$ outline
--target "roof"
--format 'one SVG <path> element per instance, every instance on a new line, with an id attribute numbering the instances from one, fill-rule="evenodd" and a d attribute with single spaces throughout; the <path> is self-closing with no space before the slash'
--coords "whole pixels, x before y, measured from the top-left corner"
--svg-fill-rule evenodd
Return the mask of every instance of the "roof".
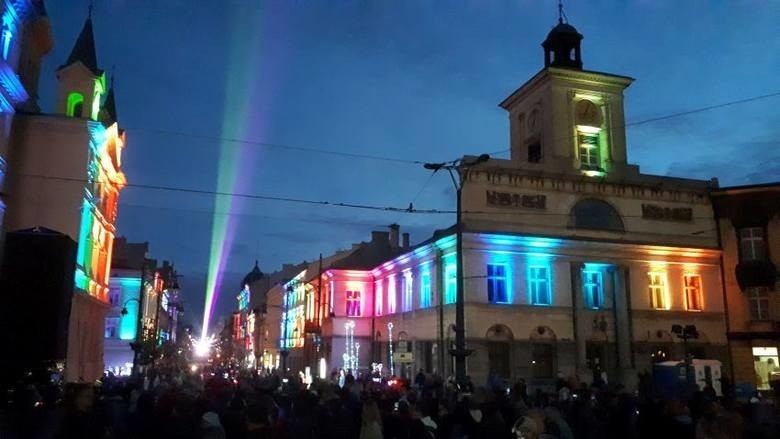
<path id="1" fill-rule="evenodd" d="M 61 65 L 59 69 L 69 66 L 79 61 L 94 74 L 99 77 L 103 72 L 97 67 L 97 60 L 93 30 L 92 21 L 90 16 L 86 21 L 65 64 Z"/>
<path id="2" fill-rule="evenodd" d="M 370 270 L 383 263 L 409 250 L 408 248 L 396 247 L 392 247 L 388 241 L 372 241 L 372 242 L 361 244 L 354 252 L 330 265 L 329 269 L 343 269 Z"/>
<path id="3" fill-rule="evenodd" d="M 100 111 L 100 121 L 107 127 L 118 121 L 117 116 L 114 93 L 113 76 L 112 78 L 110 87 L 107 94 L 103 105 Z"/>
<path id="4" fill-rule="evenodd" d="M 243 279 L 241 284 L 241 288 L 258 280 L 262 279 L 265 276 L 259 268 L 259 265 L 256 259 L 254 267 Z"/>

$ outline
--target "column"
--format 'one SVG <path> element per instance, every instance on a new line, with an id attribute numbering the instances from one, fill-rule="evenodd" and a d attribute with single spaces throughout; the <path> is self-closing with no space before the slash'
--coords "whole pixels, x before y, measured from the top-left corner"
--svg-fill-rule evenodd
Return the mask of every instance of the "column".
<path id="1" fill-rule="evenodd" d="M 588 334 L 588 322 L 583 312 L 585 307 L 584 298 L 582 292 L 582 277 L 581 273 L 583 264 L 577 260 L 570 263 L 571 277 L 571 285 L 574 335 L 576 346 L 576 370 L 579 375 L 588 370 L 587 363 L 587 354 L 586 345 Z"/>
<path id="2" fill-rule="evenodd" d="M 629 369 L 634 367 L 630 313 L 630 293 L 629 286 L 630 272 L 628 266 L 616 266 L 611 269 L 612 275 L 611 277 L 614 285 L 613 292 L 614 332 L 617 347 L 618 367 L 621 369 Z"/>

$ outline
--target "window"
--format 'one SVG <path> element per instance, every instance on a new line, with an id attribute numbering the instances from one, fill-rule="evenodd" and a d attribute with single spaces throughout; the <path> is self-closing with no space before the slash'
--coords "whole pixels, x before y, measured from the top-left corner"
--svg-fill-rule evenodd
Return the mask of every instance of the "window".
<path id="1" fill-rule="evenodd" d="M 426 269 L 422 273 L 420 277 L 420 308 L 426 308 L 431 306 L 431 277 L 430 272 Z"/>
<path id="2" fill-rule="evenodd" d="M 3 59 L 8 60 L 10 52 L 11 45 L 13 37 L 13 33 L 9 24 L 7 23 L 2 26 L 2 53 Z"/>
<path id="3" fill-rule="evenodd" d="M 650 297 L 651 307 L 657 309 L 669 309 L 669 305 L 667 301 L 666 288 L 666 273 L 662 272 L 649 272 L 648 285 Z"/>
<path id="4" fill-rule="evenodd" d="M 700 311 L 703 309 L 702 302 L 702 291 L 701 276 L 694 274 L 684 274 L 684 290 L 687 310 Z"/>
<path id="5" fill-rule="evenodd" d="M 68 94 L 67 103 L 66 115 L 70 117 L 82 117 L 83 109 L 84 98 L 82 94 L 75 92 Z"/>
<path id="6" fill-rule="evenodd" d="M 346 291 L 347 308 L 346 311 L 347 316 L 361 316 L 361 296 L 359 291 Z"/>
<path id="7" fill-rule="evenodd" d="M 749 315 L 750 319 L 755 321 L 770 320 L 769 309 L 770 304 L 768 290 L 764 287 L 750 287 L 746 291 L 748 301 Z"/>
<path id="8" fill-rule="evenodd" d="M 382 280 L 377 280 L 375 283 L 375 315 L 380 316 L 383 314 L 383 297 Z"/>
<path id="9" fill-rule="evenodd" d="M 110 317 L 105 319 L 105 327 L 104 338 L 117 338 L 117 330 L 119 318 Z"/>
<path id="10" fill-rule="evenodd" d="M 765 256 L 765 248 L 763 228 L 759 227 L 748 227 L 739 230 L 740 246 L 740 252 L 742 260 L 747 261 L 751 261 L 764 260 Z"/>
<path id="11" fill-rule="evenodd" d="M 488 301 L 492 303 L 508 303 L 506 266 L 502 264 L 487 264 L 487 279 Z"/>
<path id="12" fill-rule="evenodd" d="M 391 275 L 388 277 L 387 298 L 387 311 L 389 315 L 396 312 L 397 293 L 396 288 L 396 282 L 395 275 Z"/>
<path id="13" fill-rule="evenodd" d="M 580 163 L 581 169 L 588 170 L 600 170 L 599 149 L 599 142 L 598 133 L 591 133 L 579 132 L 579 145 Z"/>
<path id="14" fill-rule="evenodd" d="M 529 288 L 531 299 L 531 303 L 535 305 L 551 305 L 549 271 L 548 266 L 530 266 L 528 270 L 529 276 Z"/>
<path id="15" fill-rule="evenodd" d="M 121 296 L 121 291 L 119 287 L 120 286 L 110 286 L 109 289 L 109 301 L 110 305 L 114 306 L 118 306 L 122 304 L 120 304 Z"/>
<path id="16" fill-rule="evenodd" d="M 457 286 L 457 268 L 454 262 L 450 262 L 445 265 L 445 289 L 444 304 L 450 304 L 456 302 Z"/>
<path id="17" fill-rule="evenodd" d="M 572 226 L 576 228 L 622 232 L 624 231 L 624 226 L 621 217 L 615 208 L 605 201 L 593 198 L 589 198 L 581 200 L 575 204 L 571 211 L 572 219 Z"/>
<path id="18" fill-rule="evenodd" d="M 528 145 L 528 163 L 540 163 L 542 158 L 542 154 L 541 143 L 540 141 L 534 141 Z"/>
<path id="19" fill-rule="evenodd" d="M 412 307 L 413 285 L 413 280 L 411 271 L 406 270 L 403 274 L 403 292 L 402 307 L 402 311 L 411 311 Z"/>
<path id="20" fill-rule="evenodd" d="M 603 291 L 602 274 L 600 271 L 590 270 L 585 270 L 582 272 L 583 290 L 586 306 L 592 309 L 600 309 L 604 306 Z"/>

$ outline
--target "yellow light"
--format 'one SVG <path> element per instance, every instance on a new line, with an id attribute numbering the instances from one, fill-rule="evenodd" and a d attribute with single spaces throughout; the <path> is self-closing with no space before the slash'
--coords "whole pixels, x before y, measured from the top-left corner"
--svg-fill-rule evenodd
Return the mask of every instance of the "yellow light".
<path id="1" fill-rule="evenodd" d="M 192 365 L 191 365 L 190 369 L 192 373 L 193 373 L 197 372 L 198 368 L 198 366 L 194 364 Z"/>
<path id="2" fill-rule="evenodd" d="M 596 127 L 585 125 L 577 125 L 577 129 L 581 132 L 587 134 L 597 134 L 601 131 L 601 127 Z"/>

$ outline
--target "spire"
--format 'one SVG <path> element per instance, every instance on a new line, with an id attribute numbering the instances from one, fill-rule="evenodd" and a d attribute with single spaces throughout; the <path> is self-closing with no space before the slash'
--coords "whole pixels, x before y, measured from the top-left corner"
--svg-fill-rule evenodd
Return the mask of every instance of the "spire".
<path id="1" fill-rule="evenodd" d="M 107 127 L 118 121 L 117 116 L 115 100 L 114 83 L 114 78 L 113 67 L 110 79 L 110 85 L 104 102 L 100 111 L 100 115 L 99 120 Z"/>
<path id="2" fill-rule="evenodd" d="M 80 62 L 98 77 L 103 72 L 98 68 L 92 22 L 92 6 L 90 5 L 88 17 L 81 32 L 78 37 L 72 50 L 65 64 L 59 67 L 61 69 L 77 62 Z"/>

